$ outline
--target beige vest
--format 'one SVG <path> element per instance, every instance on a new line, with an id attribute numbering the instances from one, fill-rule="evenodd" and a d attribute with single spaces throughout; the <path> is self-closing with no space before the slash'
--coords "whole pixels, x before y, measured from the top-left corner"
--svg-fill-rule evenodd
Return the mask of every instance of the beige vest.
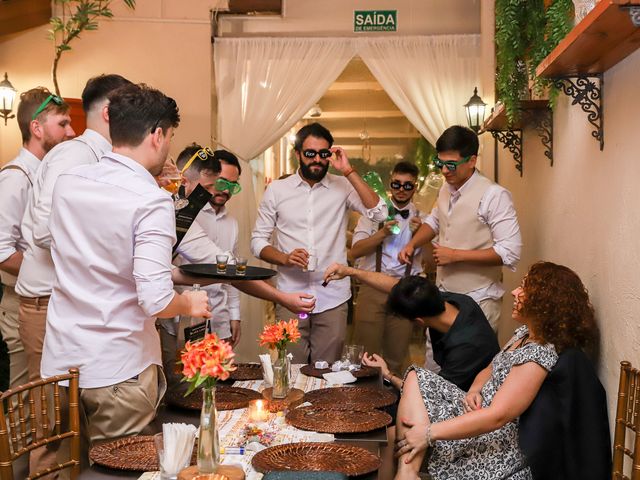
<path id="1" fill-rule="evenodd" d="M 494 242 L 489 226 L 481 222 L 477 215 L 481 199 L 493 182 L 479 173 L 474 179 L 472 183 L 465 185 L 461 196 L 454 205 L 450 216 L 449 211 L 450 190 L 446 186 L 440 189 L 439 196 L 437 201 L 439 222 L 439 245 L 456 249 L 475 250 L 491 248 Z M 466 263 L 455 263 L 437 268 L 437 278 L 438 286 L 446 291 L 465 294 L 501 281 L 501 266 L 485 266 Z"/>

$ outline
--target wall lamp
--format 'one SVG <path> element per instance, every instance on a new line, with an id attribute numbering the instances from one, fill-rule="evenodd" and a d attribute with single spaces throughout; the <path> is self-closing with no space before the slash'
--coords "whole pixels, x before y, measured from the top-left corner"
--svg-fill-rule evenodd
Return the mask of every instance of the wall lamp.
<path id="1" fill-rule="evenodd" d="M 466 110 L 468 126 L 477 133 L 482 125 L 484 120 L 486 107 L 487 105 L 477 93 L 477 87 L 475 87 L 473 96 L 469 100 L 464 106 Z"/>
<path id="2" fill-rule="evenodd" d="M 7 73 L 5 71 L 4 80 L 0 82 L 0 117 L 4 118 L 5 127 L 7 124 L 7 120 L 10 119 L 15 118 L 15 114 L 11 114 L 17 92 L 16 90 L 8 79 Z"/>

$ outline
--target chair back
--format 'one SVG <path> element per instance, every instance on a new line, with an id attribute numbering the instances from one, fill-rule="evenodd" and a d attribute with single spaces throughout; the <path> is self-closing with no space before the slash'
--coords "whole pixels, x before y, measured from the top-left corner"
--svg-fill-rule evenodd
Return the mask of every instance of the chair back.
<path id="1" fill-rule="evenodd" d="M 0 480 L 14 480 L 12 462 L 19 457 L 39 447 L 45 447 L 49 444 L 69 439 L 70 445 L 70 460 L 53 465 L 40 472 L 31 472 L 27 479 L 36 479 L 59 470 L 70 469 L 70 478 L 74 480 L 79 475 L 80 469 L 79 372 L 77 368 L 71 368 L 69 373 L 35 381 L 4 392 L 0 397 Z M 69 381 L 69 386 L 67 391 L 59 384 L 63 381 Z M 36 399 L 40 400 L 38 410 L 36 413 Z"/>
<path id="2" fill-rule="evenodd" d="M 640 480 L 640 371 L 632 367 L 630 363 L 624 360 L 621 364 L 614 437 L 612 480 Z M 625 455 L 629 457 L 632 465 L 630 476 L 624 474 Z M 628 429 L 634 433 L 632 441 L 633 449 L 627 448 L 626 435 Z"/>

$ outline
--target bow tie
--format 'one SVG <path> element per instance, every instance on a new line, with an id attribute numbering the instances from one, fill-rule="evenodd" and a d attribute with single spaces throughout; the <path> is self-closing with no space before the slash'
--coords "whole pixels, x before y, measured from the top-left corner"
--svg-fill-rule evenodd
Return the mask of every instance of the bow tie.
<path id="1" fill-rule="evenodd" d="M 396 214 L 399 214 L 403 219 L 407 219 L 408 218 L 410 213 L 408 209 L 404 209 L 406 210 L 396 210 Z"/>

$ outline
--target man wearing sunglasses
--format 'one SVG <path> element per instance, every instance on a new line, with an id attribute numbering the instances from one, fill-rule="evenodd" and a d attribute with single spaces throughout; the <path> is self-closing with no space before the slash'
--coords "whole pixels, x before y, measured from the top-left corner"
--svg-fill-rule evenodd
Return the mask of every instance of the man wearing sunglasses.
<path id="1" fill-rule="evenodd" d="M 479 144 L 477 135 L 470 129 L 460 126 L 454 126 L 445 130 L 436 143 L 437 158 L 434 163 L 441 169 L 447 184 L 440 191 L 436 205 L 414 237 L 400 253 L 399 259 L 406 264 L 416 248 L 438 237 L 434 245 L 434 257 L 437 267 L 437 284 L 442 291 L 467 294 L 479 304 L 493 328 L 497 330 L 503 296 L 505 289 L 501 282 L 503 265 L 514 271 L 520 256 L 522 242 L 517 217 L 510 192 L 482 175 L 475 169 Z"/>
<path id="2" fill-rule="evenodd" d="M 364 216 L 360 218 L 354 231 L 351 257 L 358 259 L 359 268 L 370 271 L 381 272 L 394 278 L 400 278 L 407 275 L 417 275 L 422 271 L 421 262 L 421 249 L 417 249 L 411 266 L 400 263 L 397 257 L 402 248 L 407 244 L 421 223 L 418 210 L 411 200 L 415 194 L 419 172 L 418 168 L 415 164 L 407 162 L 398 162 L 391 172 L 389 187 L 395 212 L 394 219 L 383 223 L 373 222 Z M 386 309 L 386 296 L 364 283 L 359 289 L 355 317 L 353 340 L 356 344 L 364 345 L 366 352 L 380 354 L 385 358 L 392 372 L 401 373 L 401 367 L 407 354 L 413 328 L 410 322 Z M 392 225 L 399 225 L 401 230 L 398 234 L 391 234 Z"/>
<path id="3" fill-rule="evenodd" d="M 26 246 L 22 233 L 21 224 L 37 169 L 46 153 L 59 143 L 76 135 L 70 124 L 69 107 L 62 99 L 51 94 L 46 88 L 36 87 L 21 94 L 17 114 L 17 119 L 22 138 L 22 146 L 17 157 L 6 164 L 0 171 L 0 257 L 0 276 L 3 287 L 2 299 L 0 303 L 0 329 L 2 337 L 7 344 L 9 355 L 10 389 L 28 382 L 27 360 L 18 330 L 18 316 L 19 298 L 14 289 L 16 280 Z"/>
<path id="4" fill-rule="evenodd" d="M 278 289 L 285 291 L 305 291 L 316 297 L 316 308 L 309 317 L 300 319 L 301 339 L 290 348 L 296 363 L 323 361 L 332 362 L 340 358 L 346 332 L 347 302 L 351 295 L 350 282 L 347 278 L 322 288 L 322 271 L 333 262 L 346 263 L 346 229 L 349 210 L 357 211 L 376 222 L 385 221 L 387 214 L 385 203 L 363 180 L 353 169 L 344 150 L 333 146 L 333 137 L 325 127 L 315 122 L 300 129 L 296 135 L 294 150 L 299 163 L 299 172 L 285 179 L 272 182 L 265 191 L 251 239 L 251 250 L 255 256 L 278 266 Z M 293 314 L 279 306 L 276 310 L 276 319 L 289 319 Z M 330 165 L 343 175 L 334 175 L 327 172 Z"/>

